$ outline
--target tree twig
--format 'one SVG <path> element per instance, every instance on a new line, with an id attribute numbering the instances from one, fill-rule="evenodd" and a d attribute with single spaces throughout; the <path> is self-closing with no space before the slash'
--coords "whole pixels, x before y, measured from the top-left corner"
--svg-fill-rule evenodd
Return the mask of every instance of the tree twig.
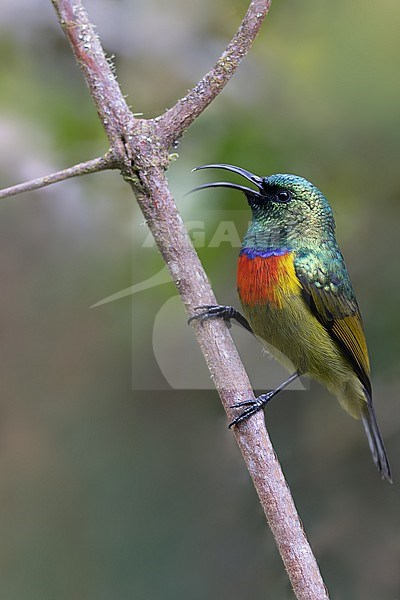
<path id="1" fill-rule="evenodd" d="M 118 168 L 118 163 L 110 151 L 104 156 L 81 163 L 69 168 L 19 184 L 0 190 L 0 199 L 2 199 L 26 192 L 37 190 L 43 188 L 52 184 L 60 182 L 70 178 L 101 171 L 108 169 Z"/>
<path id="2" fill-rule="evenodd" d="M 252 0 L 246 13 L 237 31 L 216 64 L 193 88 L 189 93 L 163 114 L 158 120 L 165 128 L 165 141 L 170 144 L 181 136 L 190 125 L 207 107 L 226 85 L 236 71 L 240 63 L 249 51 L 262 25 L 264 19 L 270 8 L 271 0 Z"/>
<path id="3" fill-rule="evenodd" d="M 239 29 L 215 67 L 183 99 L 161 116 L 151 120 L 135 119 L 129 110 L 92 25 L 80 0 L 52 0 L 58 14 L 60 23 L 71 45 L 109 139 L 113 152 L 125 178 L 133 189 L 155 240 L 188 311 L 203 303 L 215 303 L 215 299 L 206 275 L 194 250 L 172 197 L 165 176 L 165 170 L 168 165 L 168 145 L 185 130 L 221 90 L 233 74 L 250 47 L 270 6 L 270 0 L 253 0 Z M 263 415 L 259 413 L 235 429 L 235 435 L 276 541 L 297 598 L 301 600 L 328 600 L 328 595 L 279 464 L 266 431 Z M 197 323 L 194 328 L 212 377 L 228 416 L 232 418 L 229 407 L 235 402 L 253 397 L 251 386 L 227 328 L 223 323 L 207 322 L 203 328 Z"/>

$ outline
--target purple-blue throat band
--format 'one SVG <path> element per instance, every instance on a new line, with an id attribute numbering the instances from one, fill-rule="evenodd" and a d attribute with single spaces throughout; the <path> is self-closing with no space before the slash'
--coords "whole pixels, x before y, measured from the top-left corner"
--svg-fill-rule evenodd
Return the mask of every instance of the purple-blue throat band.
<path id="1" fill-rule="evenodd" d="M 240 252 L 239 256 L 245 255 L 250 259 L 258 257 L 266 258 L 274 256 L 282 256 L 291 251 L 286 248 L 266 248 L 262 249 L 246 248 L 242 248 Z"/>

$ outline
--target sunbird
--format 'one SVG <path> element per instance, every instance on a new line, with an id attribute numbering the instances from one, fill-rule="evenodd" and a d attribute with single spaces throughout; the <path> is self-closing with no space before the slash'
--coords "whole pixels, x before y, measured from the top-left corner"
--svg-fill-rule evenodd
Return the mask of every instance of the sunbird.
<path id="1" fill-rule="evenodd" d="M 300 376 L 306 375 L 318 381 L 337 397 L 341 405 L 351 416 L 362 420 L 374 462 L 383 478 L 391 482 L 392 478 L 386 452 L 373 407 L 369 358 L 360 311 L 344 260 L 335 237 L 335 222 L 330 204 L 320 190 L 303 177 L 290 174 L 276 174 L 265 177 L 255 175 L 245 169 L 227 164 L 208 164 L 195 169 L 223 169 L 240 175 L 252 183 L 256 189 L 230 182 L 221 181 L 200 185 L 192 191 L 215 187 L 232 188 L 244 192 L 252 213 L 252 221 L 244 237 L 239 256 L 237 274 L 237 288 L 244 315 L 231 306 L 219 305 L 207 305 L 196 307 L 197 313 L 188 320 L 224 319 L 229 325 L 232 318 L 254 334 L 265 348 L 293 374 L 275 389 L 252 400 L 238 403 L 233 407 L 244 408 L 228 427 L 236 426 L 264 407 L 279 392 Z"/>

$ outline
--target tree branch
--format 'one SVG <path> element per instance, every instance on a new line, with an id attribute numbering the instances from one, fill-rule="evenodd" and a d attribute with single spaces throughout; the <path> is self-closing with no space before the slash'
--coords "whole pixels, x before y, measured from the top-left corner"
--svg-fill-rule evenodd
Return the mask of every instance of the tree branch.
<path id="1" fill-rule="evenodd" d="M 111 67 L 110 63 L 107 59 L 98 37 L 83 5 L 80 1 L 70 0 L 51 0 L 54 6 L 58 16 L 59 21 L 70 44 L 78 64 L 82 71 L 98 113 L 100 119 L 110 141 L 111 145 L 115 144 L 124 128 L 133 116 L 122 94 Z"/>
<path id="2" fill-rule="evenodd" d="M 271 0 L 252 0 L 246 13 L 236 33 L 215 65 L 184 98 L 180 99 L 175 105 L 164 113 L 159 119 L 160 124 L 165 127 L 165 140 L 169 145 L 181 136 L 184 132 L 222 90 L 236 71 L 240 63 L 249 51 L 262 25 L 264 19 L 270 8 Z"/>
<path id="3" fill-rule="evenodd" d="M 129 110 L 102 48 L 80 0 L 52 0 L 58 15 L 60 23 L 71 45 L 109 139 L 114 157 L 135 194 L 160 251 L 189 313 L 199 304 L 216 302 L 208 280 L 189 238 L 171 195 L 165 176 L 165 170 L 168 165 L 168 147 L 194 120 L 224 87 L 251 46 L 270 5 L 270 0 L 253 0 L 238 31 L 215 66 L 187 95 L 160 117 L 151 120 L 135 119 Z M 266 430 L 263 415 L 259 413 L 235 429 L 235 435 L 277 544 L 297 598 L 301 600 L 328 600 L 328 595 Z M 207 322 L 203 328 L 196 322 L 194 328 L 212 377 L 228 416 L 232 418 L 230 406 L 235 402 L 253 397 L 251 386 L 227 328 L 222 322 Z"/>
<path id="4" fill-rule="evenodd" d="M 253 482 L 291 582 L 297 600 L 329 600 L 317 563 L 304 531 L 290 492 L 267 432 L 263 413 L 259 412 L 233 431 Z M 132 184 L 140 206 L 189 314 L 193 314 L 193 308 L 201 304 L 217 304 L 209 282 L 185 229 L 170 192 L 164 173 L 160 170 L 145 174 L 147 195 Z M 234 403 L 254 398 L 250 382 L 227 327 L 222 322 L 206 321 L 203 327 L 196 321 L 194 326 L 199 343 L 215 386 L 230 421 L 236 416 L 230 408 Z M 152 201 L 156 196 L 157 202 Z"/>
<path id="5" fill-rule="evenodd" d="M 41 177 L 0 190 L 0 199 L 2 199 L 25 192 L 37 190 L 58 182 L 71 178 L 100 171 L 118 168 L 118 163 L 110 151 L 104 156 L 81 163 L 69 168 L 61 170 L 52 174 Z"/>

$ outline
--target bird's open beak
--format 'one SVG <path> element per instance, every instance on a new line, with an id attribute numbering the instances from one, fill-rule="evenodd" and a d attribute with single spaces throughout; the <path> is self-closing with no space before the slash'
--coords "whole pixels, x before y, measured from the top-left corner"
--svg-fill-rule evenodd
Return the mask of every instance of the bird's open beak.
<path id="1" fill-rule="evenodd" d="M 208 188 L 219 187 L 223 187 L 235 189 L 242 191 L 247 195 L 250 195 L 254 197 L 263 197 L 259 190 L 262 190 L 263 179 L 240 167 L 227 164 L 209 164 L 194 168 L 193 171 L 195 171 L 212 168 L 221 169 L 233 172 L 242 176 L 259 188 L 255 190 L 246 186 L 224 181 L 220 182 L 214 182 L 201 185 L 189 191 L 189 194 L 196 191 Z"/>

